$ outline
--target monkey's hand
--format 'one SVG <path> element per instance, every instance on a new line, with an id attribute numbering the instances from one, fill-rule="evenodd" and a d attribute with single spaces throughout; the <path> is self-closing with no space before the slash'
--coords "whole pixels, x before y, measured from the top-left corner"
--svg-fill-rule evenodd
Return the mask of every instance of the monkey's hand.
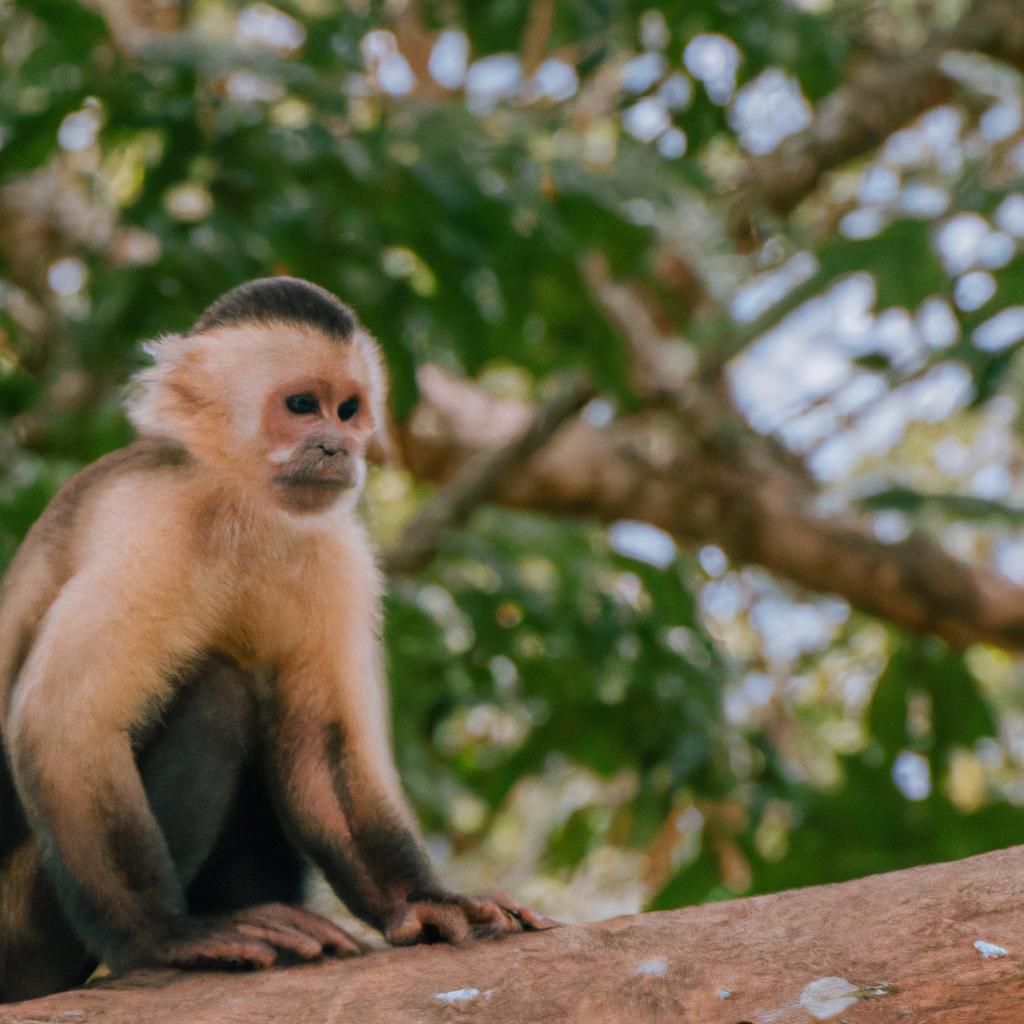
<path id="1" fill-rule="evenodd" d="M 322 956 L 344 957 L 362 953 L 363 947 L 357 940 L 327 919 L 310 911 L 280 903 L 272 903 L 252 907 L 218 919 L 191 919 L 175 929 L 175 933 L 156 941 L 134 959 L 132 963 L 190 968 L 264 969 L 281 959 L 315 960 Z"/>
<path id="2" fill-rule="evenodd" d="M 497 937 L 517 932 L 544 930 L 557 927 L 560 923 L 533 911 L 502 893 L 494 893 L 478 897 L 471 897 L 442 891 L 413 896 L 392 912 L 384 926 L 385 938 L 395 946 L 445 941 L 456 945 L 470 938 Z"/>

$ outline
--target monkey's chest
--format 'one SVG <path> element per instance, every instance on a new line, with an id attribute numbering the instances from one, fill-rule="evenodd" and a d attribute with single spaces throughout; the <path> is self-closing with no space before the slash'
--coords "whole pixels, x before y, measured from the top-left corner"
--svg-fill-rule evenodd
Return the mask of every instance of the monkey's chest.
<path id="1" fill-rule="evenodd" d="M 249 670 L 273 669 L 304 651 L 317 651 L 337 641 L 354 617 L 353 600 L 341 583 L 345 575 L 342 570 L 327 571 L 321 561 L 306 558 L 285 566 L 267 568 L 256 565 L 233 596 L 221 627 L 213 639 L 213 645 Z"/>

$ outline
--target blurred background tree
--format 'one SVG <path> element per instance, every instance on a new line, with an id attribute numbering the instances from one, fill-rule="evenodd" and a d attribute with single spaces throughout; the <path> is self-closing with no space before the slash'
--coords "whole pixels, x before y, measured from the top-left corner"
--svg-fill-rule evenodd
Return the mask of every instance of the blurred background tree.
<path id="1" fill-rule="evenodd" d="M 636 5 L 597 0 L 280 1 L 274 5 L 213 0 L 0 0 L 0 567 L 56 488 L 81 465 L 129 440 L 118 389 L 143 359 L 139 340 L 186 327 L 215 296 L 250 277 L 285 272 L 315 280 L 352 303 L 388 353 L 399 462 L 372 477 L 366 507 L 392 579 L 387 625 L 398 755 L 436 856 L 453 882 L 478 889 L 500 883 L 557 915 L 578 919 L 834 880 L 1024 841 L 1024 457 L 1019 417 L 1024 316 L 1024 9 L 1017 0 L 673 0 Z"/>

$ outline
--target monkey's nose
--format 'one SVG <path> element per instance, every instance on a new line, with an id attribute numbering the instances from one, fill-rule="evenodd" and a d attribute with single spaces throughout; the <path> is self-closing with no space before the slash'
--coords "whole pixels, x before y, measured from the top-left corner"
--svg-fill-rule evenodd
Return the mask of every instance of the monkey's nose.
<path id="1" fill-rule="evenodd" d="M 323 453 L 329 457 L 332 457 L 340 453 L 347 454 L 346 450 L 343 446 L 339 445 L 337 447 L 321 442 L 317 445 Z"/>

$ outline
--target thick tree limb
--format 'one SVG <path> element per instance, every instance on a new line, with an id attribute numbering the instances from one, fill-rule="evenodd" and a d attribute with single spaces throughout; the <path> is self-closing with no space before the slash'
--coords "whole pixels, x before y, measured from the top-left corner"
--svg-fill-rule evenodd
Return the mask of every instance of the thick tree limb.
<path id="1" fill-rule="evenodd" d="M 738 564 L 755 564 L 812 591 L 837 594 L 859 609 L 916 632 L 933 633 L 956 647 L 982 642 L 1012 649 L 1024 648 L 1024 592 L 994 572 L 956 560 L 932 540 L 916 536 L 892 545 L 879 541 L 861 520 L 818 516 L 813 507 L 813 489 L 798 468 L 781 459 L 722 404 L 698 395 L 685 410 L 651 409 L 600 428 L 577 416 L 514 474 L 507 474 L 495 487 L 494 499 L 511 506 L 556 514 L 590 516 L 606 522 L 629 518 L 655 524 L 685 543 L 716 543 Z M 403 447 L 410 470 L 423 480 L 448 481 L 479 453 L 493 450 L 518 437 L 534 415 L 530 405 L 496 400 L 472 384 L 425 365 L 420 372 L 421 402 L 404 429 Z"/>
<path id="2" fill-rule="evenodd" d="M 803 462 L 771 439 L 755 433 L 731 405 L 726 389 L 694 373 L 688 379 L 673 372 L 672 344 L 657 332 L 637 292 L 612 280 L 600 259 L 589 260 L 583 272 L 593 297 L 619 329 L 630 357 L 634 385 L 651 403 L 663 405 L 676 417 L 684 465 L 674 466 L 673 518 L 657 524 L 670 532 L 700 540 L 703 531 L 741 563 L 755 562 L 809 589 L 837 593 L 857 607 L 921 633 L 935 633 L 956 647 L 981 640 L 1011 647 L 1024 644 L 1024 592 L 999 576 L 955 560 L 933 541 L 919 534 L 897 544 L 882 544 L 862 521 L 820 517 L 814 512 L 816 485 Z M 714 509 L 710 517 L 686 520 L 685 495 L 679 484 Z"/>
<path id="3" fill-rule="evenodd" d="M 461 1021 L 479 1024 L 590 1022 L 597 1024 L 653 1024 L 678 1020 L 714 1024 L 812 1024 L 816 1021 L 939 1024 L 1008 1024 L 1021 1020 L 1024 937 L 1024 848 L 1018 847 L 956 862 L 915 868 L 833 885 L 579 925 L 452 948 L 441 944 L 383 951 L 348 960 L 244 974 L 216 972 L 144 972 L 43 999 L 0 1007 L 0 1024 L 93 1021 L 109 1024 L 227 1024 L 316 1024 L 353 1020 L 366 1024 L 426 1024 Z"/>
<path id="4" fill-rule="evenodd" d="M 446 532 L 464 522 L 476 506 L 489 499 L 501 480 L 517 472 L 530 457 L 548 442 L 558 429 L 591 395 L 592 387 L 577 375 L 565 385 L 551 399 L 538 407 L 532 419 L 521 433 L 491 449 L 485 449 L 464 463 L 455 474 L 411 519 L 395 547 L 383 556 L 382 565 L 389 574 L 411 574 L 425 566 L 437 551 Z"/>
<path id="5" fill-rule="evenodd" d="M 824 174 L 880 145 L 892 133 L 930 107 L 946 101 L 953 93 L 952 83 L 939 67 L 940 57 L 951 50 L 973 51 L 1024 67 L 1024 5 L 1017 0 L 974 0 L 961 20 L 914 53 L 895 60 L 870 59 L 852 71 L 849 81 L 824 101 L 810 127 L 786 140 L 773 153 L 751 160 L 732 198 L 732 221 L 735 234 L 745 235 L 749 220 L 759 207 L 784 215 L 812 191 Z"/>
<path id="6" fill-rule="evenodd" d="M 554 0 L 532 0 L 526 25 L 520 47 L 520 58 L 524 76 L 531 76 L 541 64 L 548 50 L 554 22 L 555 4 Z"/>

